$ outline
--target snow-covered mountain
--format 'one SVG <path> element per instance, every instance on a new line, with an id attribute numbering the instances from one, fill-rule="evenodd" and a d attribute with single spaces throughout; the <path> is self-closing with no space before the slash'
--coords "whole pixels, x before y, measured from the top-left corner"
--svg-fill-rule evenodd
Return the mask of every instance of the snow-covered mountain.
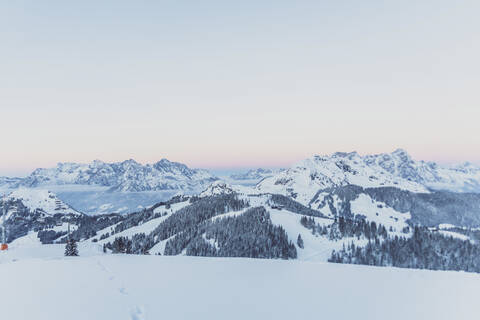
<path id="1" fill-rule="evenodd" d="M 427 193 L 431 190 L 447 190 L 455 192 L 480 192 L 480 168 L 469 164 L 453 167 L 444 167 L 431 162 L 415 161 L 403 150 L 399 149 L 390 154 L 384 154 L 361 156 L 357 152 L 347 153 L 335 153 L 329 156 L 314 156 L 300 162 L 287 170 L 261 181 L 255 188 L 258 192 L 276 193 L 283 194 L 296 199 L 307 206 L 319 190 L 348 185 L 355 185 L 363 187 L 392 187 L 417 193 Z"/>
<path id="2" fill-rule="evenodd" d="M 231 184 L 221 180 L 217 180 L 210 185 L 198 195 L 200 197 L 215 196 L 215 195 L 236 193 L 243 194 L 255 194 L 256 192 L 250 187 L 242 185 L 235 184 Z"/>
<path id="3" fill-rule="evenodd" d="M 404 150 L 399 149 L 390 154 L 368 155 L 362 158 L 366 164 L 373 167 L 378 166 L 390 173 L 406 180 L 416 182 L 429 188 L 435 190 L 446 190 L 454 192 L 480 192 L 480 167 L 474 165 L 468 162 L 450 167 L 440 165 L 434 162 L 416 161 Z"/>
<path id="4" fill-rule="evenodd" d="M 172 162 L 166 159 L 163 159 L 153 164 L 143 165 L 133 160 L 128 160 L 117 163 L 107 163 L 97 160 L 89 164 L 69 163 L 60 163 L 54 168 L 42 169 L 44 168 L 37 169 L 29 176 L 16 182 L 12 186 L 36 187 L 54 185 L 92 185 L 109 187 L 111 191 L 123 191 L 134 192 L 168 190 L 191 190 L 202 189 L 213 181 L 218 179 L 205 170 L 197 169 L 190 169 L 185 165 L 180 163 Z"/>
<path id="5" fill-rule="evenodd" d="M 363 217 L 369 221 L 373 221 L 398 230 L 408 225 L 413 226 L 418 225 L 431 227 L 446 224 L 464 227 L 480 227 L 480 194 L 470 193 L 456 193 L 445 191 L 433 191 L 429 193 L 416 193 L 391 187 L 368 188 L 352 185 L 320 190 L 310 202 L 309 207 L 319 211 L 328 216 Z"/>
<path id="6" fill-rule="evenodd" d="M 7 186 L 17 184 L 22 180 L 21 178 L 11 177 L 0 177 L 0 186 Z"/>
<path id="7" fill-rule="evenodd" d="M 269 177 L 280 172 L 284 171 L 286 169 L 270 169 L 259 168 L 255 169 L 251 169 L 246 172 L 231 174 L 229 178 L 232 180 L 257 180 L 259 181 L 267 177 Z"/>
<path id="8" fill-rule="evenodd" d="M 5 220 L 7 231 L 6 235 L 9 242 L 20 237 L 24 236 L 34 231 L 43 242 L 48 243 L 52 241 L 51 235 L 57 233 L 61 236 L 66 234 L 69 221 L 71 224 L 72 230 L 77 228 L 84 215 L 61 200 L 53 193 L 46 190 L 40 190 L 24 188 L 18 188 L 4 198 L 5 202 L 0 202 L 0 214 L 2 214 L 5 206 L 5 217 L 2 216 L 1 221 Z"/>
<path id="9" fill-rule="evenodd" d="M 15 205 L 13 196 L 7 203 L 9 213 L 12 206 L 16 206 L 17 218 L 10 216 L 7 222 L 9 241 L 15 244 L 31 241 L 38 243 L 60 243 L 65 241 L 67 223 L 73 226 L 71 236 L 82 243 L 103 246 L 104 252 L 140 254 L 183 255 L 225 257 L 240 257 L 326 261 L 449 270 L 460 270 L 480 272 L 480 195 L 437 192 L 418 194 L 390 187 L 364 189 L 353 185 L 338 188 L 328 193 L 319 193 L 315 196 L 310 208 L 283 195 L 246 193 L 239 191 L 225 183 L 215 182 L 199 196 L 177 196 L 166 202 L 159 203 L 149 208 L 125 215 L 108 215 L 90 216 L 60 213 L 52 215 L 41 214 L 30 209 L 39 206 L 38 202 L 22 196 L 21 200 L 22 206 Z M 417 244 L 429 252 L 411 250 Z M 397 248 L 402 251 L 398 253 L 387 248 Z M 24 203 L 30 203 L 29 208 L 22 207 Z M 52 208 L 46 205 L 42 212 Z M 398 261 L 397 254 L 404 258 Z M 473 260 L 468 252 L 475 256 Z"/>
<path id="10" fill-rule="evenodd" d="M 317 199 L 326 203 L 332 209 L 328 212 L 318 203 L 319 210 L 308 208 L 286 196 L 267 194 L 248 194 L 236 192 L 225 183 L 216 183 L 199 197 L 176 197 L 166 203 L 161 203 L 147 210 L 124 216 L 120 222 L 102 229 L 96 228 L 96 235 L 83 241 L 104 245 L 107 252 L 120 253 L 233 257 L 273 258 L 326 261 L 332 258 L 345 259 L 353 242 L 358 251 L 368 245 L 378 246 L 371 250 L 385 251 L 381 246 L 382 241 L 390 241 L 392 246 L 402 245 L 406 259 L 400 261 L 374 260 L 373 256 L 366 256 L 355 263 L 459 270 L 449 263 L 451 255 L 457 256 L 458 268 L 469 271 L 480 270 L 480 260 L 473 262 L 461 251 L 472 245 L 480 253 L 480 234 L 476 231 L 480 225 L 480 195 L 470 199 L 456 199 L 454 192 L 448 201 L 454 204 L 445 204 L 420 198 L 411 203 L 400 197 L 382 198 L 382 190 L 364 190 L 360 187 L 349 186 L 328 196 L 318 195 Z M 420 241 L 432 255 L 425 262 L 409 249 L 411 244 L 405 245 L 401 241 Z M 425 216 L 415 206 L 421 206 L 430 208 Z M 383 252 L 385 259 L 394 258 L 394 252 Z M 463 223 L 469 227 L 459 227 Z M 426 194 L 433 197 L 436 193 Z"/>
<path id="11" fill-rule="evenodd" d="M 56 214 L 64 214 L 81 215 L 81 213 L 71 207 L 60 199 L 53 193 L 47 190 L 23 188 L 19 188 L 14 190 L 5 198 L 6 202 L 15 203 L 16 205 L 12 207 L 7 216 L 7 220 L 10 213 L 16 211 L 15 206 L 17 207 L 20 205 L 31 212 L 37 212 L 42 214 L 42 216 L 53 216 Z"/>
<path id="12" fill-rule="evenodd" d="M 205 170 L 199 169 L 192 169 L 183 164 L 163 159 L 153 164 L 143 165 L 132 160 L 115 163 L 107 163 L 97 160 L 89 164 L 71 163 L 60 163 L 54 168 L 40 168 L 35 170 L 28 176 L 24 178 L 0 178 L 0 192 L 9 193 L 19 188 L 26 188 L 52 191 L 62 200 L 86 214 L 130 213 L 150 206 L 158 202 L 167 200 L 176 194 L 195 194 L 200 192 L 218 178 Z"/>
<path id="13" fill-rule="evenodd" d="M 230 194 L 235 192 L 235 188 L 231 185 L 223 181 L 219 180 L 214 182 L 210 185 L 203 191 L 200 193 L 200 197 L 211 196 L 221 194 Z"/>

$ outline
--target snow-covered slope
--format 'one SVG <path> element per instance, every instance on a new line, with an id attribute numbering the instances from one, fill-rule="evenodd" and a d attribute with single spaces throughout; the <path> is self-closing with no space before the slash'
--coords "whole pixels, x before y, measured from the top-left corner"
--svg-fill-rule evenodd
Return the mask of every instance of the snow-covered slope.
<path id="1" fill-rule="evenodd" d="M 480 226 L 480 194 L 468 193 L 456 193 L 444 191 L 436 191 L 429 193 L 414 193 L 396 188 L 389 187 L 373 188 L 364 188 L 353 185 L 322 190 L 317 193 L 309 204 L 310 207 L 327 215 L 340 215 L 352 217 L 356 215 L 365 216 L 368 220 L 387 225 L 394 222 L 393 226 L 399 228 L 407 222 L 411 225 L 434 226 L 445 223 L 451 224 L 460 227 L 466 227 L 475 228 Z"/>
<path id="2" fill-rule="evenodd" d="M 63 257 L 64 246 L 60 245 L 46 245 L 41 247 L 22 248 L 0 253 L 1 286 L 9 290 L 0 290 L 0 311 L 2 319 L 15 320 L 35 319 L 40 320 L 96 320 L 201 319 L 220 320 L 310 319 L 314 318 L 376 320 L 423 320 L 427 319 L 444 320 L 456 319 L 467 320 L 476 319 L 480 311 L 477 294 L 480 283 L 480 277 L 476 274 L 457 272 L 447 272 L 333 264 L 316 262 L 214 258 L 121 255 L 104 255 L 97 249 L 80 245 L 80 257 Z"/>
<path id="3" fill-rule="evenodd" d="M 144 191 L 140 192 L 113 192 L 104 187 L 76 185 L 64 185 L 62 186 L 46 186 L 38 188 L 47 188 L 55 193 L 60 199 L 86 214 L 92 215 L 114 213 L 126 214 L 137 211 L 141 209 L 146 208 L 162 201 L 166 201 L 178 193 L 183 193 L 183 190 Z"/>
<path id="4" fill-rule="evenodd" d="M 212 183 L 218 179 L 207 171 L 199 169 L 190 169 L 185 165 L 163 159 L 153 164 L 142 165 L 132 160 L 115 163 L 107 163 L 97 160 L 89 164 L 67 163 L 59 163 L 56 168 L 37 169 L 26 178 L 0 178 L 0 192 L 9 193 L 20 188 L 25 192 L 26 188 L 32 189 L 31 194 L 44 195 L 48 201 L 47 190 L 56 193 L 60 199 L 81 211 L 87 214 L 130 213 L 168 199 L 177 193 L 194 194 L 199 193 Z"/>
<path id="5" fill-rule="evenodd" d="M 5 202 L 0 202 L 0 216 L 5 206 L 5 215 L 1 221 L 5 218 L 6 236 L 8 242 L 16 241 L 42 243 L 51 243 L 66 234 L 70 223 L 71 231 L 76 230 L 78 226 L 84 219 L 85 215 L 71 207 L 62 201 L 53 193 L 46 190 L 37 190 L 25 188 L 15 190 L 5 197 Z M 24 240 L 19 240 L 22 236 Z"/>
<path id="6" fill-rule="evenodd" d="M 474 165 L 468 162 L 450 167 L 442 166 L 434 162 L 416 161 L 404 150 L 399 149 L 390 154 L 367 155 L 363 158 L 365 163 L 370 166 L 378 166 L 390 173 L 409 181 L 414 181 L 434 190 L 446 190 L 456 192 L 480 192 L 480 167 Z"/>
<path id="7" fill-rule="evenodd" d="M 260 180 L 278 173 L 283 171 L 286 169 L 270 169 L 258 168 L 256 169 L 251 169 L 246 172 L 233 174 L 229 176 L 231 180 Z"/>
<path id="8" fill-rule="evenodd" d="M 204 190 L 198 195 L 201 197 L 212 196 L 216 195 L 237 193 L 246 195 L 254 193 L 259 193 L 249 187 L 241 185 L 233 185 L 221 180 L 217 180 L 211 184 Z"/>
<path id="9" fill-rule="evenodd" d="M 377 250 L 383 242 L 394 242 L 386 248 L 402 247 L 402 262 L 388 260 L 391 252 L 381 246 L 385 260 L 356 260 L 362 264 L 376 264 L 386 261 L 381 265 L 480 272 L 478 259 L 480 235 L 477 228 L 461 228 L 444 214 L 445 209 L 440 206 L 428 213 L 434 216 L 438 224 L 432 228 L 417 228 L 412 222 L 421 221 L 416 208 L 423 206 L 415 203 L 408 212 L 401 201 L 382 198 L 383 193 L 375 189 L 365 189 L 350 185 L 328 193 L 319 193 L 315 198 L 314 204 L 320 211 L 308 208 L 282 195 L 238 193 L 234 190 L 200 197 L 178 196 L 147 209 L 125 216 L 116 215 L 75 218 L 75 214 L 70 216 L 55 214 L 55 220 L 49 220 L 36 211 L 27 216 L 28 210 L 22 210 L 18 216 L 23 224 L 16 230 L 18 236 L 10 243 L 15 250 L 30 246 L 41 247 L 40 243 L 58 243 L 65 240 L 68 223 L 73 225 L 72 235 L 86 249 L 100 244 L 107 253 L 121 253 L 163 255 L 192 255 L 226 257 L 245 257 L 300 260 L 326 262 L 343 255 L 347 258 L 351 246 L 355 245 L 358 255 L 363 254 L 357 250 L 372 244 L 378 245 Z M 430 260 L 424 262 L 416 257 L 417 251 L 410 250 L 413 241 L 420 242 Z M 9 234 L 16 225 L 14 218 L 10 217 Z M 215 183 L 220 191 L 229 190 L 227 185 Z M 455 217 L 462 222 L 470 217 Z M 404 245 L 404 241 L 410 241 L 410 245 Z M 11 206 L 12 200 L 7 203 Z"/>
<path id="10" fill-rule="evenodd" d="M 60 199 L 53 193 L 47 190 L 38 189 L 20 188 L 13 191 L 6 197 L 6 202 L 15 203 L 17 208 L 20 205 L 32 212 L 40 212 L 45 215 L 66 214 L 81 215 L 81 213 L 71 207 Z M 15 206 L 12 205 L 9 212 L 16 212 Z"/>
<path id="11" fill-rule="evenodd" d="M 112 225 L 97 232 L 97 234 L 92 238 L 87 241 L 102 239 L 97 243 L 102 244 L 112 241 L 117 237 L 131 237 L 137 234 L 143 233 L 148 234 L 152 232 L 157 226 L 174 213 L 190 204 L 189 198 L 185 198 L 184 200 L 179 202 L 173 203 L 169 203 L 153 206 L 155 207 L 149 208 L 154 212 L 152 213 L 159 216 L 157 217 L 137 224 L 125 229 L 125 230 L 115 233 L 115 229 L 117 225 Z M 129 216 L 135 215 L 135 213 Z"/>
<path id="12" fill-rule="evenodd" d="M 170 190 L 191 190 L 200 189 L 217 179 L 206 170 L 196 169 L 190 169 L 186 165 L 162 159 L 156 163 L 152 164 L 143 165 L 132 160 L 129 160 L 117 163 L 107 163 L 97 160 L 89 164 L 67 163 L 59 163 L 56 168 L 42 169 L 37 169 L 29 176 L 21 180 L 17 185 L 28 187 L 35 187 L 49 185 L 67 185 L 71 184 L 82 185 L 93 185 L 110 187 L 112 191 L 147 191 Z"/>
<path id="13" fill-rule="evenodd" d="M 355 185 L 363 187 L 392 187 L 417 193 L 427 193 L 433 189 L 443 189 L 456 192 L 471 191 L 480 192 L 480 169 L 472 165 L 466 165 L 449 168 L 440 166 L 434 163 L 421 161 L 414 161 L 404 150 L 397 150 L 391 154 L 385 154 L 361 156 L 357 152 L 347 153 L 335 153 L 329 156 L 315 156 L 302 161 L 285 171 L 261 181 L 255 188 L 259 192 L 277 193 L 289 196 L 304 204 L 308 204 L 319 190 L 348 185 Z"/>
<path id="14" fill-rule="evenodd" d="M 21 178 L 11 177 L 0 177 L 0 187 L 9 187 L 17 184 L 21 182 L 22 179 Z"/>
<path id="15" fill-rule="evenodd" d="M 338 251 L 352 243 L 361 247 L 368 243 L 368 239 L 363 235 L 340 237 L 334 236 L 337 225 L 334 219 L 340 216 L 352 219 L 365 219 L 368 223 L 373 222 L 386 228 L 387 236 L 411 237 L 414 224 L 433 226 L 449 223 L 461 226 L 464 220 L 468 226 L 480 226 L 480 219 L 471 217 L 466 213 L 461 213 L 457 207 L 432 205 L 427 198 L 424 205 L 418 198 L 411 204 L 403 204 L 404 200 L 393 192 L 394 198 L 382 198 L 382 190 L 371 189 L 365 190 L 360 187 L 349 186 L 329 193 L 319 193 L 310 209 L 284 196 L 265 194 L 249 194 L 236 191 L 224 183 L 217 182 L 207 191 L 199 197 L 190 198 L 186 197 L 175 203 L 156 207 L 153 212 L 158 214 L 152 219 L 144 222 L 137 219 L 140 223 L 129 223 L 127 228 L 121 228 L 119 232 L 113 232 L 117 227 L 112 226 L 98 232 L 96 236 L 87 240 L 105 244 L 112 244 L 115 238 L 122 236 L 131 238 L 135 235 L 143 233 L 151 241 L 146 250 L 152 254 L 166 254 L 166 244 L 176 237 L 182 237 L 195 230 L 188 241 L 180 245 L 188 246 L 191 239 L 200 236 L 213 246 L 217 246 L 215 240 L 206 236 L 207 232 L 202 230 L 204 226 L 224 218 L 241 217 L 254 208 L 264 208 L 274 226 L 282 227 L 290 240 L 294 242 L 300 236 L 306 244 L 303 249 L 296 242 L 297 259 L 326 262 L 334 250 Z M 249 206 L 238 209 L 228 209 L 223 213 L 210 215 L 208 212 L 218 209 L 218 201 L 227 207 L 225 195 L 232 195 L 247 202 Z M 308 217 L 325 228 L 324 233 L 306 226 L 301 221 L 301 217 Z M 467 234 L 463 238 L 477 242 L 476 236 L 471 238 Z M 163 236 L 161 230 L 175 230 L 174 232 L 168 231 L 168 236 Z M 184 213 L 179 218 L 178 214 L 184 209 L 190 209 Z M 158 229 L 168 219 L 167 227 Z M 246 230 L 237 230 L 235 235 L 239 235 Z M 193 224 L 185 224 L 188 219 L 192 219 Z M 474 206 L 480 206 L 480 197 Z M 425 208 L 429 208 L 424 216 L 423 212 Z M 226 230 L 231 226 L 221 226 Z M 204 203 L 197 204 L 200 198 Z M 201 211 L 208 213 L 202 216 Z M 474 230 L 469 227 L 463 230 Z M 186 254 L 184 246 L 182 254 Z M 176 225 L 182 226 L 177 230 Z M 454 212 L 453 217 L 449 212 Z M 238 222 L 239 226 L 244 222 Z"/>

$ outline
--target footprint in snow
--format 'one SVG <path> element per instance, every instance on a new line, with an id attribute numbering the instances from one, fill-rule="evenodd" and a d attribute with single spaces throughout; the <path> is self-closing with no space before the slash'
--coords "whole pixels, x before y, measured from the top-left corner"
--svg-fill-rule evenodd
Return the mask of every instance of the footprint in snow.
<path id="1" fill-rule="evenodd" d="M 135 306 L 132 310 L 130 314 L 131 318 L 131 320 L 146 320 L 146 316 L 144 308 L 140 306 Z"/>
<path id="2" fill-rule="evenodd" d="M 125 288 L 124 287 L 120 287 L 122 288 L 119 288 L 119 291 L 121 294 L 128 295 L 128 294 Z"/>

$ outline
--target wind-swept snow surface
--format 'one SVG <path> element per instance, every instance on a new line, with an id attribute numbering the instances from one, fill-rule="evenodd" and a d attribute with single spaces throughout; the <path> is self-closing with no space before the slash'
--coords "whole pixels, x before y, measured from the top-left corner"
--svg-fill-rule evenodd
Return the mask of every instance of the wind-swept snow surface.
<path id="1" fill-rule="evenodd" d="M 0 254 L 0 270 L 1 278 L 0 303 L 1 318 L 11 320 L 29 319 L 42 320 L 82 320 L 209 319 L 369 319 L 409 320 L 418 319 L 476 319 L 480 313 L 477 294 L 480 283 L 480 275 L 460 272 L 441 272 L 294 261 L 180 257 L 117 255 L 103 255 L 91 247 L 80 247 L 81 257 L 64 258 L 62 245 L 47 245 L 33 248 L 36 258 L 27 258 L 29 249 L 21 248 Z"/>

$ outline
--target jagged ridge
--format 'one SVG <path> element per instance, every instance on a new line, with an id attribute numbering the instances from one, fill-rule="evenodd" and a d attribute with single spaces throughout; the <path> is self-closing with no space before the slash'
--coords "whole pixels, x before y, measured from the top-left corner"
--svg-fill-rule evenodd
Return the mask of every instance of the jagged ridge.
<path id="1" fill-rule="evenodd" d="M 446 190 L 456 192 L 480 192 L 480 168 L 476 167 L 471 164 L 465 164 L 453 167 L 444 167 L 432 162 L 416 161 L 411 158 L 406 151 L 399 149 L 390 154 L 384 154 L 361 156 L 357 152 L 347 153 L 335 153 L 329 156 L 314 156 L 302 161 L 285 171 L 263 180 L 255 187 L 257 191 L 262 192 L 277 193 L 287 195 L 304 204 L 308 204 L 319 190 L 348 185 L 357 185 L 363 187 L 393 187 L 417 193 L 427 193 L 431 190 Z"/>
<path id="2" fill-rule="evenodd" d="M 26 187 L 35 187 L 53 185 L 78 184 L 79 185 L 94 185 L 110 187 L 112 191 L 148 191 L 171 190 L 192 190 L 201 188 L 218 179 L 205 170 L 197 169 L 190 169 L 185 165 L 180 163 L 172 162 L 166 159 L 163 159 L 153 164 L 143 165 L 133 160 L 128 160 L 116 163 L 106 163 L 99 160 L 96 160 L 89 164 L 69 163 L 60 163 L 54 168 L 42 169 L 44 168 L 37 169 L 30 175 L 23 179 L 11 181 L 10 186 L 14 188 L 23 186 Z"/>

